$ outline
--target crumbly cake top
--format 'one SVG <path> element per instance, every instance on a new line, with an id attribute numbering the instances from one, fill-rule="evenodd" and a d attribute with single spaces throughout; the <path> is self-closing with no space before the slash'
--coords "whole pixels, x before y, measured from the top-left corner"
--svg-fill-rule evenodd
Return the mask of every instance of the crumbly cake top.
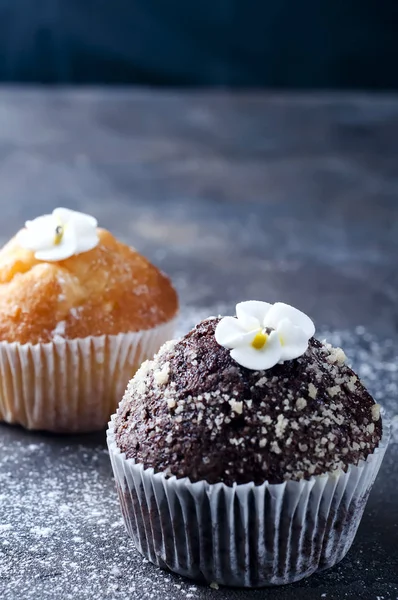
<path id="1" fill-rule="evenodd" d="M 378 446 L 382 433 L 380 409 L 355 374 L 346 364 L 344 351 L 311 338 L 306 352 L 298 358 L 275 366 L 265 371 L 253 371 L 241 366 L 231 358 L 229 350 L 217 344 L 214 334 L 219 318 L 209 318 L 199 324 L 182 339 L 165 344 L 153 360 L 144 363 L 131 381 L 118 411 L 115 424 L 116 442 L 121 451 L 143 465 L 179 478 L 187 476 L 192 482 L 206 480 L 210 483 L 223 482 L 228 485 L 252 482 L 260 484 L 267 480 L 272 483 L 301 479 L 346 468 L 365 458 Z"/>
<path id="2" fill-rule="evenodd" d="M 0 341 L 27 343 L 44 343 L 64 339 L 75 339 L 90 336 L 109 335 L 149 329 L 171 320 L 176 314 L 178 307 L 177 295 L 168 278 L 134 249 L 122 243 L 104 229 L 98 229 L 98 244 L 89 251 L 58 261 L 47 262 L 36 258 L 34 252 L 21 247 L 16 236 L 0 251 Z"/>

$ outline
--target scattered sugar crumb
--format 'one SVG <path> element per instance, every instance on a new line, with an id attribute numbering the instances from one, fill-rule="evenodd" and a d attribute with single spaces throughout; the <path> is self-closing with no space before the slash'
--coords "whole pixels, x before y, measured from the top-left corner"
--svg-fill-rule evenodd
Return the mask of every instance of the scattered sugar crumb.
<path id="1" fill-rule="evenodd" d="M 66 322 L 64 321 L 60 321 L 56 326 L 54 330 L 51 333 L 52 339 L 55 341 L 63 340 L 65 335 L 66 327 Z"/>
<path id="2" fill-rule="evenodd" d="M 381 406 L 378 404 L 374 404 L 372 407 L 371 412 L 372 410 L 372 418 L 374 421 L 378 421 L 380 417 L 380 412 Z"/>
<path id="3" fill-rule="evenodd" d="M 327 346 L 330 351 L 330 353 L 327 358 L 328 362 L 332 364 L 336 363 L 342 365 L 346 360 L 346 354 L 340 347 L 334 348 L 328 344 Z"/>
<path id="4" fill-rule="evenodd" d="M 311 381 L 308 386 L 308 390 L 309 396 L 313 399 L 315 399 L 317 395 L 317 389 Z"/>
<path id="5" fill-rule="evenodd" d="M 307 406 L 307 402 L 304 398 L 300 397 L 299 397 L 296 402 L 296 407 L 298 410 L 302 410 Z"/>
<path id="6" fill-rule="evenodd" d="M 271 444 L 271 451 L 277 454 L 281 454 L 282 450 L 281 449 L 276 441 L 273 441 Z"/>
<path id="7" fill-rule="evenodd" d="M 228 401 L 231 407 L 232 411 L 238 414 L 242 414 L 243 408 L 243 402 L 241 401 L 236 401 L 233 399 Z"/>
<path id="8" fill-rule="evenodd" d="M 277 421 L 275 425 L 276 436 L 279 438 L 282 438 L 285 430 L 288 424 L 288 420 L 281 414 L 277 416 Z"/>
<path id="9" fill-rule="evenodd" d="M 351 376 L 349 380 L 346 384 L 348 389 L 352 392 L 355 392 L 356 388 L 355 383 L 357 382 L 358 378 L 354 375 L 352 376 Z"/>
<path id="10" fill-rule="evenodd" d="M 169 378 L 170 366 L 169 362 L 166 362 L 161 369 L 154 372 L 154 379 L 156 384 L 160 386 L 160 385 L 164 385 L 168 382 Z"/>
<path id="11" fill-rule="evenodd" d="M 341 387 L 339 385 L 335 385 L 328 388 L 327 389 L 328 394 L 332 397 L 334 397 L 338 395 L 341 391 Z"/>

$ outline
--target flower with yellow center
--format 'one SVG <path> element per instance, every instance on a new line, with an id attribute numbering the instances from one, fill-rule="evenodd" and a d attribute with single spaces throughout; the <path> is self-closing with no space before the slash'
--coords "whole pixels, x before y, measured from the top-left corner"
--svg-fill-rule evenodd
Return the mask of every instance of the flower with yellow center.
<path id="1" fill-rule="evenodd" d="M 70 257 L 87 251 L 97 246 L 99 240 L 97 232 L 97 220 L 89 215 L 63 208 L 56 208 L 52 214 L 41 216 L 31 221 L 26 222 L 25 229 L 21 230 L 17 236 L 18 243 L 24 248 L 33 251 L 36 259 L 44 261 L 60 261 Z"/>
<path id="2" fill-rule="evenodd" d="M 225 317 L 218 323 L 215 333 L 216 341 L 221 345 L 231 350 L 231 357 L 242 366 L 254 370 L 265 370 L 285 361 L 294 359 L 304 354 L 308 347 L 309 339 L 315 334 L 315 328 L 311 319 L 305 314 L 291 306 L 283 303 L 277 303 L 273 305 L 259 301 L 248 301 L 237 304 L 236 309 L 236 317 Z"/>

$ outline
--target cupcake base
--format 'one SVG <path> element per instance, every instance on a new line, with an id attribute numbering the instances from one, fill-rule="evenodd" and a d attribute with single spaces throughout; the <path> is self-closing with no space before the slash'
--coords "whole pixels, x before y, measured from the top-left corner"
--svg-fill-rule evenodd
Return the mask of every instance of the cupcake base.
<path id="1" fill-rule="evenodd" d="M 365 507 L 368 496 L 382 461 L 389 438 L 389 424 L 383 418 L 383 438 L 373 454 L 356 466 L 350 466 L 347 471 L 314 477 L 310 480 L 256 486 L 252 483 L 230 487 L 223 484 L 191 483 L 188 478 L 178 479 L 144 468 L 120 452 L 115 441 L 113 415 L 107 434 L 108 446 L 124 521 L 128 532 L 140 552 L 154 564 L 190 578 L 228 586 L 258 587 L 291 583 L 334 565 L 343 558 L 351 546 Z"/>
<path id="2" fill-rule="evenodd" d="M 71 340 L 62 340 L 37 345 L 0 342 L 0 420 L 12 424 L 19 424 L 28 429 L 44 430 L 65 433 L 88 432 L 104 428 L 123 394 L 128 382 L 145 359 L 151 358 L 163 343 L 172 337 L 175 323 L 171 321 L 150 330 L 120 334 L 115 336 L 108 335 Z"/>

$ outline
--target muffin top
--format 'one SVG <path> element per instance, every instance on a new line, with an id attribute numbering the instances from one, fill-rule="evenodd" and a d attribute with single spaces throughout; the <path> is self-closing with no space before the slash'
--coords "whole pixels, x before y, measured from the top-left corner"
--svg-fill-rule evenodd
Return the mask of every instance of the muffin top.
<path id="1" fill-rule="evenodd" d="M 178 308 L 177 295 L 168 278 L 135 250 L 119 242 L 105 229 L 97 229 L 95 219 L 66 209 L 58 209 L 54 213 L 31 222 L 0 251 L 0 341 L 37 344 L 62 339 L 74 339 L 107 334 L 111 335 L 148 329 L 166 322 L 174 317 Z"/>
<path id="2" fill-rule="evenodd" d="M 286 342 L 280 334 L 280 348 L 285 344 L 291 354 L 300 354 L 295 358 L 282 360 L 276 352 L 272 365 L 261 370 L 239 364 L 251 359 L 233 358 L 232 341 L 227 348 L 218 343 L 217 329 L 222 327 L 220 318 L 212 317 L 200 323 L 180 340 L 166 343 L 152 361 L 145 362 L 130 382 L 115 419 L 116 442 L 121 451 L 143 465 L 179 478 L 188 477 L 192 482 L 205 480 L 211 483 L 223 482 L 228 485 L 252 482 L 260 484 L 267 480 L 272 484 L 290 480 L 308 479 L 312 476 L 339 470 L 366 458 L 378 446 L 382 433 L 380 409 L 352 370 L 346 364 L 344 351 L 310 337 L 299 351 L 291 351 L 291 339 Z M 258 333 L 251 332 L 251 348 L 258 349 L 261 343 Z M 262 329 L 262 335 L 269 336 L 275 329 L 268 327 Z M 243 340 L 236 344 L 244 354 Z"/>

